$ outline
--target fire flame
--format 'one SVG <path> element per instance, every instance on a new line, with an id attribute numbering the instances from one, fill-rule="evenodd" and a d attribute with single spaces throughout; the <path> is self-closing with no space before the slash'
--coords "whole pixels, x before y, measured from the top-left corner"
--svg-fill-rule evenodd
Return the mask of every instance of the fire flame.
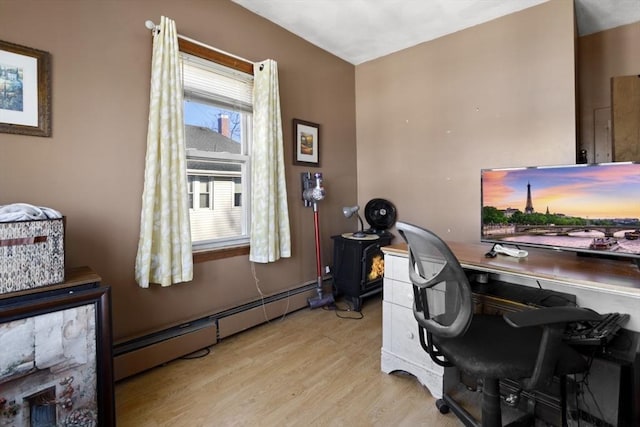
<path id="1" fill-rule="evenodd" d="M 371 269 L 368 275 L 368 280 L 374 280 L 380 277 L 384 274 L 384 260 L 382 255 L 377 255 L 372 258 L 372 262 Z"/>

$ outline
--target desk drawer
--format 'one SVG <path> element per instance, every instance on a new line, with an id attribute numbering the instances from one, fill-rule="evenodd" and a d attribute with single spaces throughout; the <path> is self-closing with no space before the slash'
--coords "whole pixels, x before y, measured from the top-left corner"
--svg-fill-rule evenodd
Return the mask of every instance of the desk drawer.
<path id="1" fill-rule="evenodd" d="M 402 282 L 387 278 L 384 278 L 384 299 L 388 302 L 408 309 L 412 312 L 414 297 L 413 284 Z M 444 284 L 439 284 L 427 290 L 429 305 L 429 309 L 432 314 L 442 313 L 445 306 Z"/>
<path id="2" fill-rule="evenodd" d="M 386 276 L 396 280 L 404 282 L 409 283 L 410 281 L 408 273 L 408 258 L 404 257 L 394 256 L 390 256 L 388 253 L 385 257 L 385 269 Z"/>
<path id="3" fill-rule="evenodd" d="M 385 278 L 384 281 L 384 299 L 392 304 L 396 304 L 409 309 L 412 309 L 413 305 L 413 286 L 409 283 L 398 281 L 393 279 Z"/>
<path id="4" fill-rule="evenodd" d="M 392 330 L 390 335 L 391 347 L 391 351 L 396 354 L 421 366 L 431 366 L 432 363 L 428 354 L 421 346 L 418 334 L 418 324 L 413 315 L 413 311 L 396 305 L 390 304 L 389 307 L 391 311 L 391 320 Z"/>
<path id="5" fill-rule="evenodd" d="M 410 283 L 409 272 L 409 261 L 407 257 L 390 256 L 387 254 L 385 258 L 385 276 L 400 281 Z M 422 265 L 426 278 L 428 279 L 440 272 L 443 267 L 442 261 L 434 258 L 422 258 Z"/>

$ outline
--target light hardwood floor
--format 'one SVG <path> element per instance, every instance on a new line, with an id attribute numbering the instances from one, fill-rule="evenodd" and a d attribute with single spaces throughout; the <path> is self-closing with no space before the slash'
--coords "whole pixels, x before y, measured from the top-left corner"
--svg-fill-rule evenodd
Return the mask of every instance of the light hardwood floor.
<path id="1" fill-rule="evenodd" d="M 380 371 L 380 351 L 382 340 L 382 305 L 380 296 L 365 299 L 362 307 L 364 318 L 360 320 L 340 319 L 333 311 L 304 309 L 225 339 L 211 348 L 211 352 L 204 357 L 190 360 L 181 359 L 119 382 L 116 386 L 116 412 L 118 427 L 170 426 L 174 427 L 219 426 L 461 426 L 452 414 L 442 415 L 436 410 L 433 396 L 413 377 L 406 374 L 386 374 Z"/>

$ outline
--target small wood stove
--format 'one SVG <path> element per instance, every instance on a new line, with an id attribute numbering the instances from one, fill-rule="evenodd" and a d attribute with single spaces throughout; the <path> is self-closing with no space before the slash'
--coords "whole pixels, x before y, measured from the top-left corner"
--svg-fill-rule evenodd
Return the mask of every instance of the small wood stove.
<path id="1" fill-rule="evenodd" d="M 346 233 L 332 237 L 334 242 L 333 273 L 334 292 L 338 295 L 343 295 L 352 306 L 355 311 L 360 311 L 363 298 L 382 292 L 383 285 L 384 265 L 384 256 L 381 247 L 391 244 L 393 235 L 386 230 L 395 223 L 396 211 L 392 203 L 383 199 L 373 199 L 366 204 L 365 211 L 365 216 L 371 228 L 365 232 L 353 233 Z"/>
<path id="2" fill-rule="evenodd" d="M 363 298 L 376 294 L 382 291 L 384 267 L 384 256 L 381 247 L 390 244 L 392 237 L 391 233 L 386 232 L 382 235 L 370 234 L 365 238 L 357 239 L 350 236 L 351 232 L 331 237 L 334 241 L 333 280 L 335 290 L 338 295 L 343 295 L 353 307 L 354 311 L 360 311 Z"/>

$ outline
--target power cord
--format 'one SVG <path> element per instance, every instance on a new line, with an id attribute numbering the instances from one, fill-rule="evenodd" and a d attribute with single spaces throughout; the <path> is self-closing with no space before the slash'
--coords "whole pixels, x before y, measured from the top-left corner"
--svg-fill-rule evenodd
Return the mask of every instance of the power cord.
<path id="1" fill-rule="evenodd" d="M 604 420 L 604 415 L 589 385 L 589 375 L 595 355 L 590 354 L 588 358 L 588 369 L 580 381 L 576 380 L 577 389 L 575 395 L 575 407 L 574 414 L 575 418 L 572 417 L 574 421 L 577 421 L 577 425 L 580 426 L 580 421 L 583 420 L 587 422 L 587 425 L 594 427 L 614 427 L 605 421 Z M 595 416 L 583 410 L 581 406 L 586 407 L 585 391 L 591 397 L 590 401 L 592 402 L 599 416 Z"/>
<path id="2" fill-rule="evenodd" d="M 207 357 L 211 352 L 210 346 L 205 348 L 201 349 L 187 355 L 180 357 L 181 360 L 192 360 Z"/>
<path id="3" fill-rule="evenodd" d="M 363 318 L 364 314 L 360 311 L 356 311 L 352 309 L 351 305 L 347 303 L 345 308 L 339 306 L 336 301 L 331 307 L 323 307 L 324 310 L 329 311 L 334 311 L 336 316 L 342 319 L 355 320 L 359 320 Z M 342 313 L 353 313 L 356 315 L 350 316 L 352 315 L 346 316 L 339 314 Z"/>
<path id="4" fill-rule="evenodd" d="M 271 323 L 266 312 L 266 306 L 264 298 L 265 298 L 264 294 L 261 289 L 259 285 L 259 280 L 255 268 L 255 263 L 250 261 L 251 265 L 251 269 L 255 284 L 257 290 L 260 296 L 261 300 L 261 304 L 265 320 L 267 323 Z M 279 321 L 283 321 L 288 313 L 290 305 L 290 290 L 287 290 L 287 304 L 284 312 Z"/>

